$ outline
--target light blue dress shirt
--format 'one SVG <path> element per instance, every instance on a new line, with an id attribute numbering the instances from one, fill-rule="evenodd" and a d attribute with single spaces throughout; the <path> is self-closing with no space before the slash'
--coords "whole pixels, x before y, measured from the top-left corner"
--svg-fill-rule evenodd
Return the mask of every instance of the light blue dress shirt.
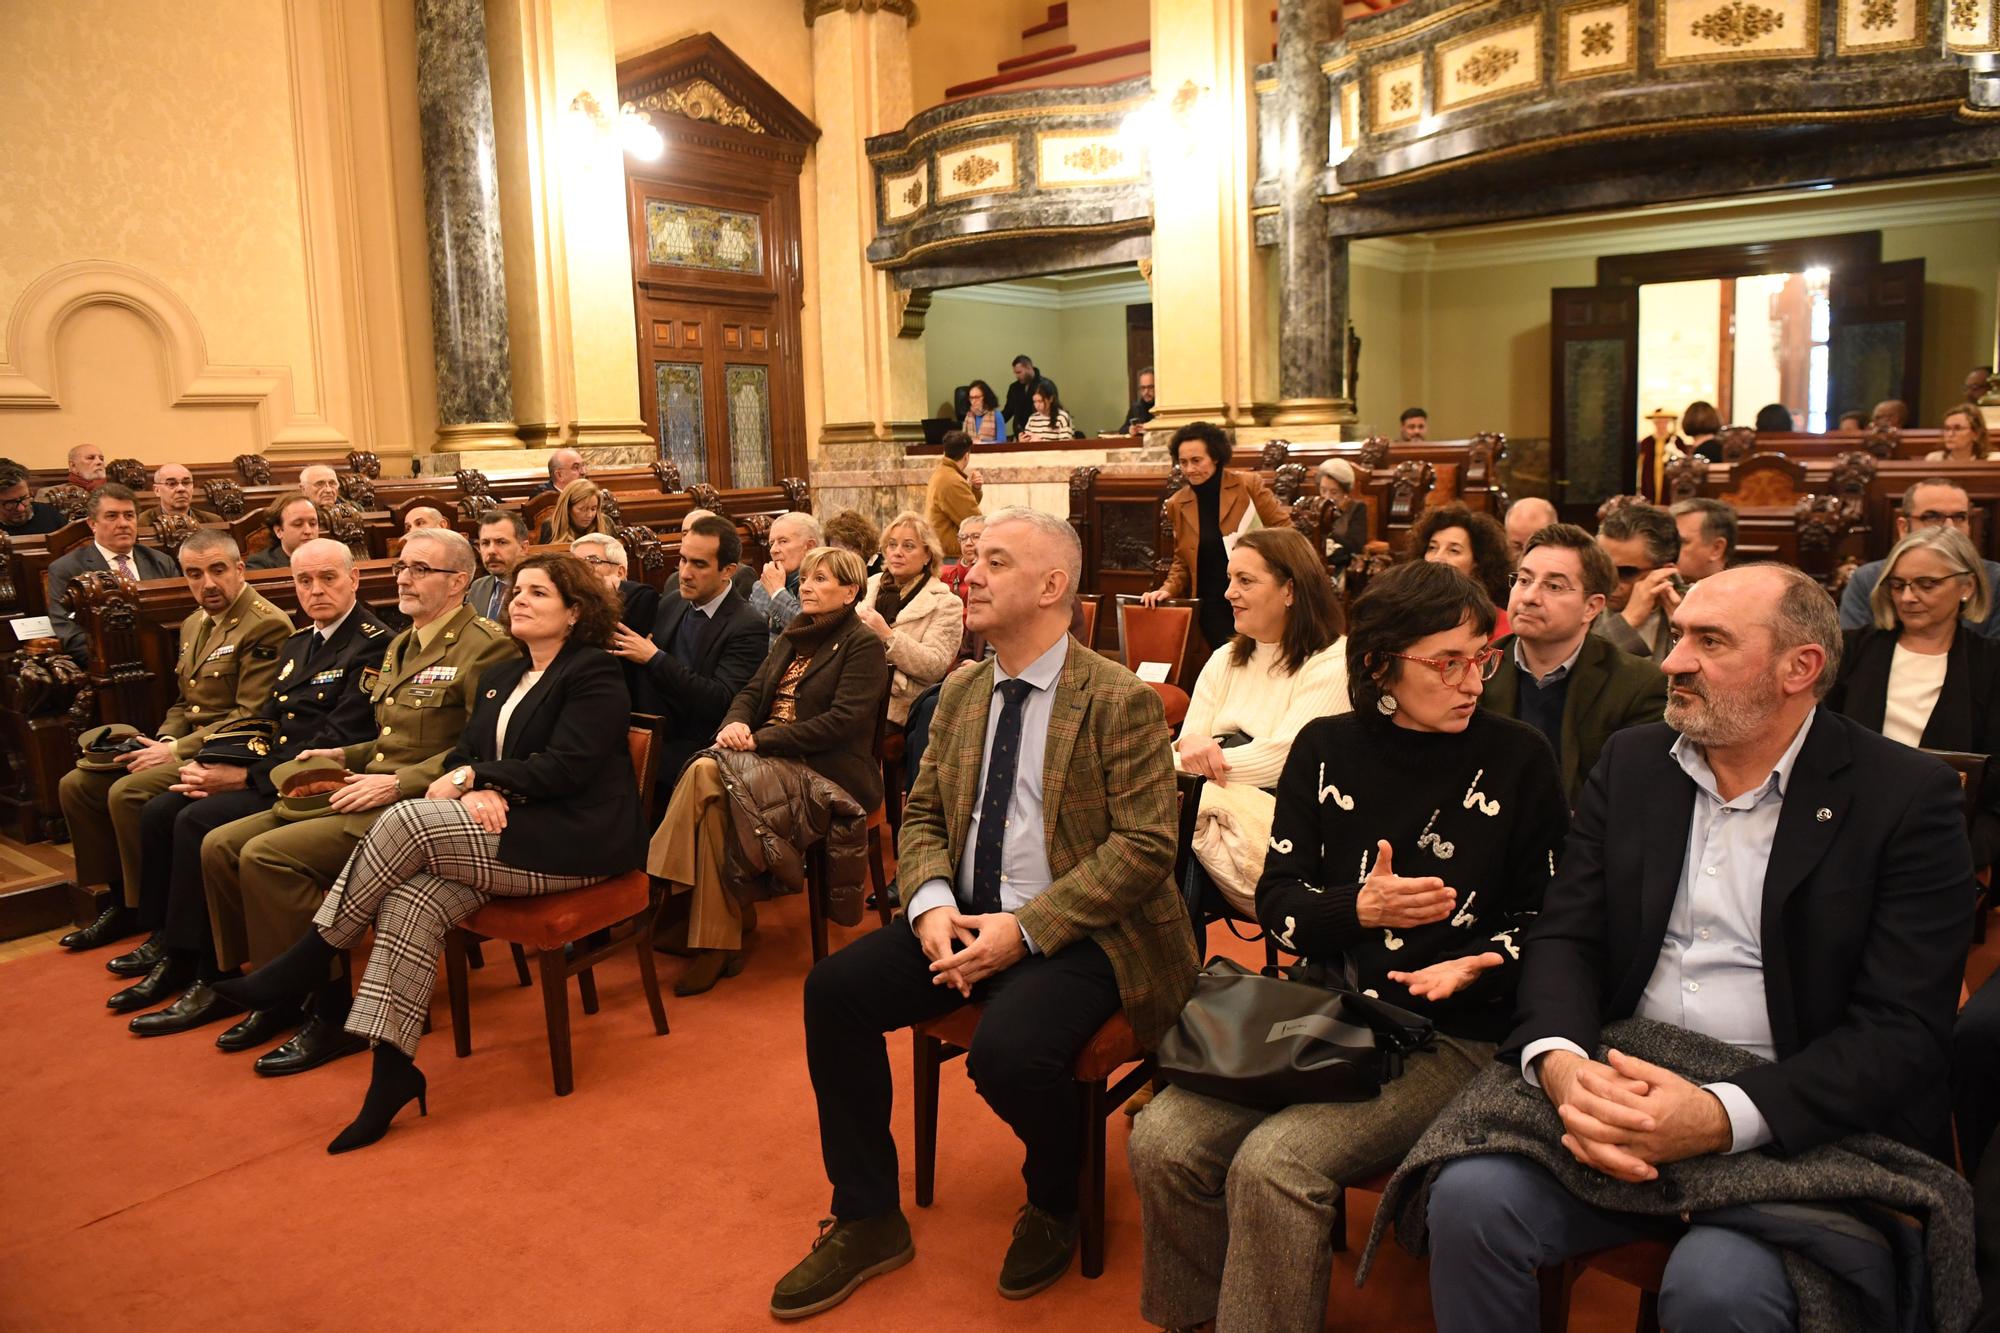
<path id="1" fill-rule="evenodd" d="M 773 641 L 801 612 L 797 591 L 799 574 L 795 571 L 787 576 L 785 587 L 773 595 L 761 581 L 753 582 L 748 599 L 749 606 L 766 620 L 768 638 Z"/>
<path id="2" fill-rule="evenodd" d="M 1004 702 L 997 687 L 1001 681 L 1020 679 L 1033 687 L 1023 702 L 1021 740 L 1015 781 L 1008 803 L 1002 847 L 1001 910 L 1014 913 L 1049 887 L 1052 881 L 1044 833 L 1043 778 L 1048 731 L 1053 712 L 1056 687 L 1070 646 L 1067 634 L 1016 676 L 1010 676 L 995 658 L 995 692 L 988 719 L 970 823 L 958 867 L 956 886 L 941 877 L 926 881 L 909 902 L 906 916 L 912 927 L 927 910 L 956 903 L 966 912 L 971 909 L 974 854 L 978 845 L 982 793 Z M 1023 927 L 1023 938 L 1032 952 L 1035 946 Z"/>
<path id="3" fill-rule="evenodd" d="M 1810 714 L 1763 783 L 1724 802 L 1701 747 L 1682 735 L 1670 752 L 1697 787 L 1683 871 L 1658 960 L 1637 1007 L 1636 1016 L 1675 1025 L 1716 1038 L 1767 1059 L 1776 1059 L 1762 969 L 1761 919 L 1768 864 L 1792 770 L 1816 716 Z M 1746 1093 L 1730 1082 L 1702 1085 L 1722 1103 L 1732 1125 L 1731 1154 L 1757 1148 L 1772 1140 L 1769 1124 Z M 1553 1048 L 1589 1055 L 1567 1039 L 1545 1038 L 1528 1043 L 1521 1054 L 1524 1077 L 1538 1085 L 1533 1061 Z"/>

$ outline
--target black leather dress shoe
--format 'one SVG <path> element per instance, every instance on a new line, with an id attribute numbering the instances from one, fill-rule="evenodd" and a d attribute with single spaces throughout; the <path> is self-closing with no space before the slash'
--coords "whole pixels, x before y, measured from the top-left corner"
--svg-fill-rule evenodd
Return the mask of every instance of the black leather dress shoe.
<path id="1" fill-rule="evenodd" d="M 295 1031 L 304 1020 L 304 1015 L 297 1009 L 276 1010 L 254 1010 L 215 1039 L 217 1048 L 226 1052 L 238 1052 L 264 1045 L 284 1034 Z"/>
<path id="2" fill-rule="evenodd" d="M 106 1000 L 107 1007 L 117 1013 L 125 1013 L 163 1003 L 173 998 L 191 980 L 193 968 L 170 957 L 162 957 L 141 981 L 114 994 Z"/>
<path id="3" fill-rule="evenodd" d="M 147 975 L 164 955 L 165 949 L 158 934 L 151 936 L 135 949 L 107 960 L 105 965 L 108 971 L 115 975 L 141 977 Z"/>
<path id="4" fill-rule="evenodd" d="M 301 1073 L 342 1057 L 361 1053 L 369 1049 L 367 1040 L 314 1016 L 295 1036 L 277 1048 L 259 1057 L 253 1066 L 258 1074 L 273 1077 Z"/>
<path id="5" fill-rule="evenodd" d="M 124 905 L 121 898 L 114 892 L 111 902 L 91 924 L 65 934 L 58 941 L 60 947 L 73 951 L 81 951 L 97 948 L 124 938 L 136 929 L 134 913 Z"/>
<path id="6" fill-rule="evenodd" d="M 215 993 L 206 982 L 196 981 L 165 1009 L 135 1017 L 130 1024 L 130 1030 L 137 1035 L 147 1037 L 180 1033 L 211 1023 L 241 1012 L 239 1007 Z"/>

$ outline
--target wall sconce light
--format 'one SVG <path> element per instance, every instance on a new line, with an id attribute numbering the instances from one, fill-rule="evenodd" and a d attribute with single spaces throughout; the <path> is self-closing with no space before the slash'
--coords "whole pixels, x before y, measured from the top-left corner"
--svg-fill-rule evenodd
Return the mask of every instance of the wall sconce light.
<path id="1" fill-rule="evenodd" d="M 1208 88 L 1187 80 L 1167 99 L 1157 94 L 1126 116 L 1120 124 L 1119 134 L 1137 150 L 1159 157 L 1163 148 L 1172 147 L 1183 157 L 1190 157 L 1197 149 L 1213 140 L 1215 129 L 1212 112 L 1215 100 Z"/>
<path id="2" fill-rule="evenodd" d="M 639 110 L 631 101 L 621 104 L 616 133 L 622 151 L 631 156 L 648 162 L 658 159 L 665 149 L 664 135 L 651 123 L 650 113 Z M 602 106 L 588 89 L 575 95 L 570 105 L 570 111 L 581 116 L 600 132 L 611 132 L 611 123 Z"/>

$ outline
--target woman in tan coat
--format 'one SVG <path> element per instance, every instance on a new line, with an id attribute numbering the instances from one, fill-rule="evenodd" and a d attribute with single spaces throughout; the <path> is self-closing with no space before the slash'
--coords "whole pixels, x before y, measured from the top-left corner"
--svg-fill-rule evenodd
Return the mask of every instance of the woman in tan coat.
<path id="1" fill-rule="evenodd" d="M 948 674 L 963 639 L 963 603 L 939 577 L 943 556 L 940 540 L 929 523 L 914 511 L 903 511 L 892 520 L 880 539 L 885 570 L 870 577 L 855 610 L 860 621 L 882 641 L 893 674 L 887 714 L 890 723 L 901 728 L 916 697 Z"/>
<path id="2" fill-rule="evenodd" d="M 1173 454 L 1188 484 L 1168 499 L 1165 508 L 1175 537 L 1172 564 L 1161 587 L 1141 595 L 1148 607 L 1163 599 L 1192 595 L 1200 599 L 1199 627 L 1212 650 L 1228 642 L 1234 631 L 1231 609 L 1226 600 L 1229 555 L 1238 535 L 1252 528 L 1289 526 L 1289 515 L 1254 472 L 1226 469 L 1233 452 L 1227 434 L 1208 422 L 1194 422 L 1177 430 L 1172 441 Z"/>

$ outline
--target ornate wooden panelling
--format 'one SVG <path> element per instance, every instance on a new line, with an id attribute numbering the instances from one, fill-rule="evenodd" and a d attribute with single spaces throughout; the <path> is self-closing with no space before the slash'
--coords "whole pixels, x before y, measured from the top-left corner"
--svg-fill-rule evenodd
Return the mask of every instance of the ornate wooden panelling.
<path id="1" fill-rule="evenodd" d="M 1590 3 L 1568 6 L 1560 11 L 1557 45 L 1559 82 L 1618 73 L 1629 73 L 1637 68 L 1639 31 L 1636 0 L 1623 0 L 1617 4 Z"/>
<path id="2" fill-rule="evenodd" d="M 701 34 L 619 66 L 620 98 L 648 112 L 667 146 L 655 163 L 626 158 L 628 209 L 640 340 L 642 412 L 662 451 L 689 485 L 756 486 L 805 471 L 800 175 L 805 153 L 819 135 L 811 122 L 714 37 Z M 731 395 L 747 374 L 758 382 L 740 404 Z"/>
<path id="3" fill-rule="evenodd" d="M 934 194 L 941 204 L 971 196 L 1011 192 L 1019 187 L 1018 140 L 1013 137 L 987 139 L 959 146 L 937 154 L 934 162 L 938 185 Z"/>
<path id="4" fill-rule="evenodd" d="M 1491 99 L 1538 90 L 1542 84 L 1540 15 L 1494 25 L 1439 44 L 1435 49 L 1435 110 L 1444 112 Z"/>
<path id="5" fill-rule="evenodd" d="M 1656 63 L 1661 67 L 1748 59 L 1811 58 L 1817 55 L 1819 0 L 1655 0 Z"/>

